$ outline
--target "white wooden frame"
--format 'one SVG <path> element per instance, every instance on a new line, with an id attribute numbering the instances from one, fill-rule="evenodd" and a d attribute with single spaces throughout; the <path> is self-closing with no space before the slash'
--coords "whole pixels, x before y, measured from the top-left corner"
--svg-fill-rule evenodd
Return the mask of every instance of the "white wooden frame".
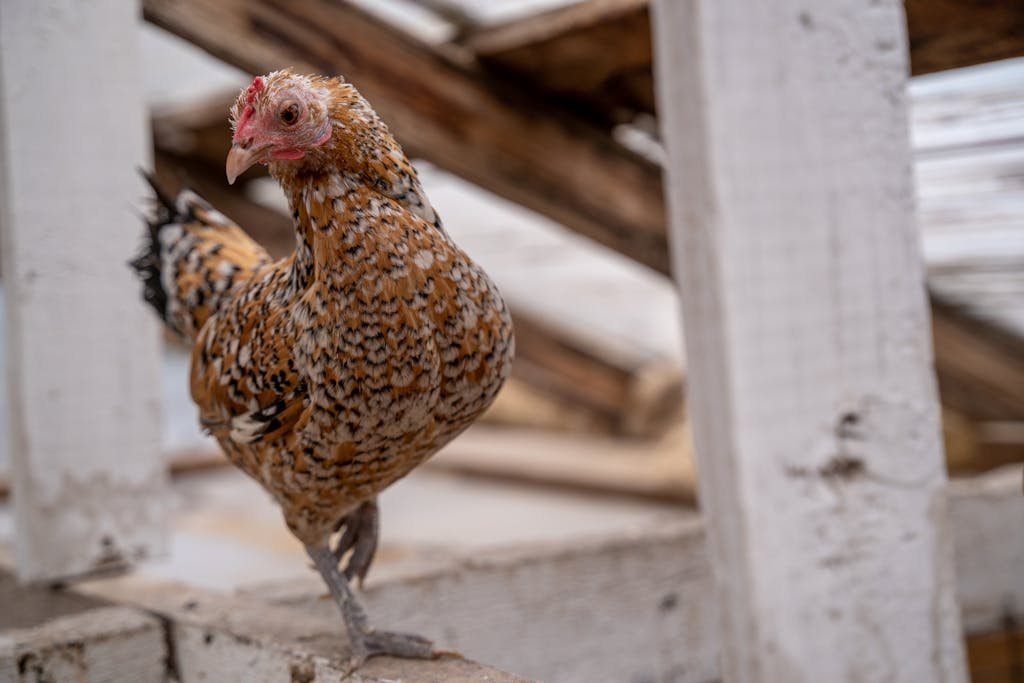
<path id="1" fill-rule="evenodd" d="M 163 545 L 165 469 L 159 453 L 159 340 L 156 324 L 139 299 L 139 287 L 125 264 L 137 245 L 142 223 L 134 211 L 145 197 L 136 169 L 147 164 L 149 145 L 138 48 L 139 3 L 117 0 L 83 3 L 72 0 L 5 0 L 0 8 L 0 146 L 2 153 L 3 267 L 8 316 L 6 348 L 9 378 L 10 442 L 19 576 L 28 580 L 58 579 L 128 562 L 160 550 Z"/>
<path id="2" fill-rule="evenodd" d="M 902 3 L 897 0 L 772 0 L 655 0 L 653 16 L 660 118 L 669 153 L 668 186 L 674 264 L 683 302 L 692 409 L 701 496 L 722 609 L 725 681 L 963 681 L 966 676 L 954 587 L 939 418 L 918 236 L 914 222 L 906 107 L 907 45 Z"/>

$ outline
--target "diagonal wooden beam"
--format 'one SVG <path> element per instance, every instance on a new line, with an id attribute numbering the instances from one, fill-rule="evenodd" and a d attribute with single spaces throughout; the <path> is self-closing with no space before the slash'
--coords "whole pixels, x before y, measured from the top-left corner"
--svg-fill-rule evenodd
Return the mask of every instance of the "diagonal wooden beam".
<path id="1" fill-rule="evenodd" d="M 465 40 L 465 44 L 487 70 L 510 77 L 527 80 L 552 97 L 561 98 L 585 109 L 589 115 L 617 123 L 628 122 L 636 112 L 655 112 L 655 103 L 652 67 L 653 60 L 648 0 L 590 0 L 476 31 Z"/>
<path id="2" fill-rule="evenodd" d="M 300 70 L 343 74 L 356 84 L 384 117 L 408 150 L 484 188 L 534 210 L 664 273 L 669 269 L 664 239 L 665 211 L 661 197 L 660 170 L 618 144 L 595 124 L 555 107 L 526 89 L 498 83 L 447 59 L 440 52 L 345 3 L 330 0 L 144 0 L 145 19 L 180 36 L 225 61 L 255 74 L 291 65 Z"/>
<path id="3" fill-rule="evenodd" d="M 912 75 L 918 75 L 979 64 L 992 61 L 1024 56 L 1024 4 L 1016 0 L 905 0 L 909 33 Z"/>
<path id="4" fill-rule="evenodd" d="M 943 403 L 952 409 L 969 416 L 979 416 L 991 420 L 1021 420 L 1024 416 L 1024 342 L 1016 335 L 994 322 L 982 318 L 934 293 L 931 295 L 933 340 L 936 351 L 936 366 Z"/>
<path id="5" fill-rule="evenodd" d="M 648 0 L 591 0 L 477 31 L 464 41 L 486 68 L 533 82 L 552 96 L 564 97 L 611 121 L 623 121 L 633 112 L 651 112 L 655 110 Z M 972 0 L 906 0 L 912 74 L 918 75 L 1024 55 L 1024 3 L 1013 1 Z M 806 12 L 791 19 L 815 29 L 813 2 Z"/>

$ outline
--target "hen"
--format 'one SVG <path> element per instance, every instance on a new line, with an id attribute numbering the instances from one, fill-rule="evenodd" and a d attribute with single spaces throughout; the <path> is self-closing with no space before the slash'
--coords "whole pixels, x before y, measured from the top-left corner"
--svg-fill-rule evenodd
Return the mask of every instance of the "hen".
<path id="1" fill-rule="evenodd" d="M 373 630 L 348 583 L 366 575 L 377 546 L 378 522 L 375 496 L 463 431 L 492 401 L 509 372 L 513 341 L 509 312 L 493 282 L 448 236 L 424 193 L 414 168 L 377 114 L 352 85 L 339 78 L 298 75 L 286 70 L 255 78 L 232 107 L 233 143 L 226 162 L 229 183 L 253 164 L 264 163 L 285 192 L 295 223 L 296 247 L 294 254 L 276 263 L 237 226 L 192 192 L 184 191 L 173 201 L 157 190 L 158 206 L 141 253 L 132 263 L 143 281 L 145 297 L 171 329 L 193 344 L 191 390 L 203 427 L 215 436 L 231 461 L 263 485 L 281 507 L 288 527 L 303 544 L 339 606 L 351 641 L 356 665 L 377 653 L 419 658 L 434 656 L 433 644 L 417 636 Z"/>

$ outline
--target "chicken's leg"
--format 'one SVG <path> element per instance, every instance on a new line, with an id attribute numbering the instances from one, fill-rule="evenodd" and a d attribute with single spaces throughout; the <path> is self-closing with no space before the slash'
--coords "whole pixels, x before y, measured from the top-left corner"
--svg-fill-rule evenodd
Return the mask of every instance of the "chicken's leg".
<path id="1" fill-rule="evenodd" d="M 333 551 L 337 562 L 341 561 L 344 555 L 350 550 L 352 551 L 344 570 L 345 577 L 350 581 L 354 578 L 358 578 L 361 587 L 376 552 L 379 532 L 379 516 L 378 507 L 375 500 L 365 502 L 340 520 L 336 530 L 345 527 Z"/>
<path id="2" fill-rule="evenodd" d="M 431 641 L 417 635 L 376 630 L 370 626 L 364 610 L 355 597 L 344 575 L 339 569 L 334 551 L 327 547 L 307 547 L 307 553 L 323 578 L 340 609 L 347 629 L 353 652 L 351 665 L 354 670 L 368 658 L 377 655 L 388 655 L 407 658 L 430 659 L 438 657 L 440 653 L 436 652 Z"/>

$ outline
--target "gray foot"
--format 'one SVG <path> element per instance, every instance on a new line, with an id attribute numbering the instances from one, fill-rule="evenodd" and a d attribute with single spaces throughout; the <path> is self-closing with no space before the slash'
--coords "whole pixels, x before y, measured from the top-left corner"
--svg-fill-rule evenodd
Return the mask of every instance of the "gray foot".
<path id="1" fill-rule="evenodd" d="M 355 597 L 344 574 L 338 569 L 338 561 L 333 550 L 326 547 L 315 548 L 307 546 L 307 552 L 326 583 L 343 616 L 352 649 L 349 672 L 362 665 L 370 657 L 382 655 L 418 659 L 433 659 L 443 654 L 434 650 L 432 642 L 417 635 L 375 630 L 370 626 L 364 610 Z"/>

